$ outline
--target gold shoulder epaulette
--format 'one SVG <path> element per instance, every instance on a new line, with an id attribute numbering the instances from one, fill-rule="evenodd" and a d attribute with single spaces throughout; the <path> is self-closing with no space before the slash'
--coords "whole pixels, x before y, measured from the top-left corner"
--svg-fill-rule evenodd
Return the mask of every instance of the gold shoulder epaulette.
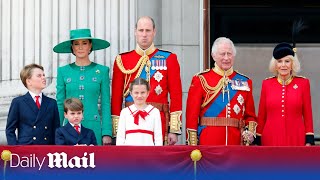
<path id="1" fill-rule="evenodd" d="M 276 78 L 276 76 L 272 76 L 265 78 L 265 80 L 273 78 Z"/>
<path id="2" fill-rule="evenodd" d="M 249 79 L 250 79 L 248 76 L 241 73 L 237 70 L 235 70 L 235 72 Z"/>
<path id="3" fill-rule="evenodd" d="M 298 75 L 295 76 L 295 77 L 307 79 L 307 77 Z"/>
<path id="4" fill-rule="evenodd" d="M 198 76 L 205 73 L 209 72 L 211 69 L 206 69 L 206 70 L 196 73 L 195 76 Z"/>

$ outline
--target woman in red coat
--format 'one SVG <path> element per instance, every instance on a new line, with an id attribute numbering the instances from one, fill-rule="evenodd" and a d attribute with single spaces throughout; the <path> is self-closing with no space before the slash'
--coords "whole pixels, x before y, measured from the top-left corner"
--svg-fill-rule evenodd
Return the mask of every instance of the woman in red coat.
<path id="1" fill-rule="evenodd" d="M 264 80 L 262 84 L 258 116 L 257 139 L 257 143 L 266 146 L 303 146 L 314 145 L 313 121 L 312 112 L 312 107 L 310 89 L 310 84 L 307 78 L 295 75 L 300 71 L 300 63 L 297 57 L 295 48 L 287 43 L 280 43 L 274 48 L 272 60 L 271 58 L 269 69 L 275 76 Z"/>

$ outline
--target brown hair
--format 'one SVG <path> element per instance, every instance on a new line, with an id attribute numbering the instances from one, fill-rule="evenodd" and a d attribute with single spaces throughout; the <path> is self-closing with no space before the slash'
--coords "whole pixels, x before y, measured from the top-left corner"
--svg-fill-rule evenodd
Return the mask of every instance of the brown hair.
<path id="1" fill-rule="evenodd" d="M 20 78 L 23 84 L 26 88 L 28 88 L 27 85 L 26 80 L 31 78 L 33 71 L 33 70 L 37 68 L 42 70 L 43 72 L 44 70 L 44 69 L 41 65 L 35 64 L 31 64 L 24 66 L 25 67 L 21 70 L 20 74 Z"/>
<path id="2" fill-rule="evenodd" d="M 65 98 L 64 105 L 64 111 L 66 114 L 68 110 L 73 111 L 83 111 L 84 107 L 83 109 L 83 105 L 82 103 L 79 99 L 75 98 L 67 98 L 66 100 Z"/>
<path id="3" fill-rule="evenodd" d="M 133 80 L 130 84 L 129 91 L 131 92 L 133 88 L 133 85 L 145 85 L 148 92 L 150 89 L 150 87 L 148 81 L 144 80 L 146 79 L 141 78 L 137 78 Z"/>

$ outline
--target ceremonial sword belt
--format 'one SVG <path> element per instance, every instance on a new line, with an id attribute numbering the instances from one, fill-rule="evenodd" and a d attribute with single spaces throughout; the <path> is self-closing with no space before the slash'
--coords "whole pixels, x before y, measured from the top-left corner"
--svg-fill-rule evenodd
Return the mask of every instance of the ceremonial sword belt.
<path id="1" fill-rule="evenodd" d="M 234 118 L 216 117 L 202 117 L 200 120 L 200 125 L 203 126 L 226 126 L 235 127 L 241 129 L 245 126 L 245 121 Z"/>

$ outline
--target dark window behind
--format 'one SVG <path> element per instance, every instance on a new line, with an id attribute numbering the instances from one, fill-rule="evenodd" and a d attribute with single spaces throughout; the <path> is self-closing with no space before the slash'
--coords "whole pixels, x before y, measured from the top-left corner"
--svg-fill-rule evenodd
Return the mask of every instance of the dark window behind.
<path id="1" fill-rule="evenodd" d="M 226 0 L 210 0 L 210 33 L 211 45 L 216 38 L 222 36 L 228 37 L 234 41 L 234 43 L 278 43 L 284 41 L 291 42 L 292 22 L 297 19 L 302 19 L 307 27 L 307 28 L 300 32 L 299 36 L 295 39 L 298 43 L 320 43 L 320 1 L 308 1 L 298 2 L 290 1 L 292 3 L 273 0 L 273 1 L 268 0 L 263 2 L 253 1 L 239 1 L 241 2 Z"/>

